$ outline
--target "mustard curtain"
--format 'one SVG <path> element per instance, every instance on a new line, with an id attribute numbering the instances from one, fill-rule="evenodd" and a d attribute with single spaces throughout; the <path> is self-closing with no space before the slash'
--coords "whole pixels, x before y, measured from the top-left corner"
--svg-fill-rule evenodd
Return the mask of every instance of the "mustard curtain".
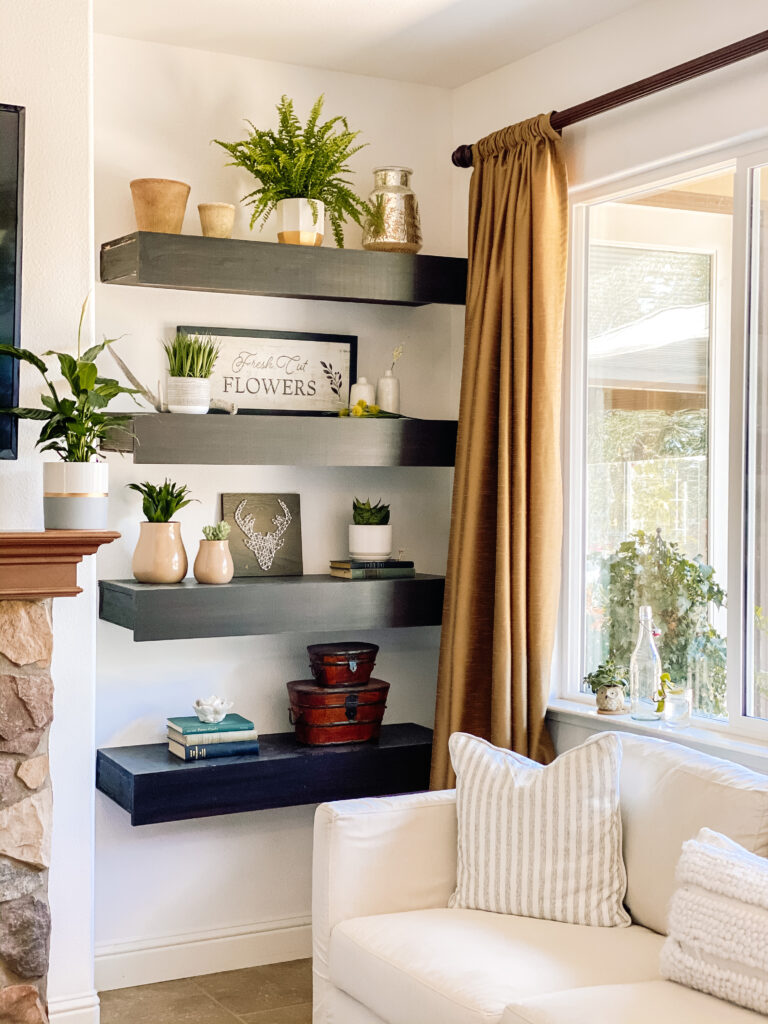
<path id="1" fill-rule="evenodd" d="M 545 721 L 559 592 L 562 521 L 560 450 L 560 403 L 563 322 L 567 252 L 567 180 L 561 140 L 545 114 L 488 136 L 475 145 L 469 204 L 469 265 L 463 374 L 432 763 L 432 788 L 444 788 L 455 784 L 446 746 L 451 732 L 464 730 L 543 762 L 554 754 Z"/>

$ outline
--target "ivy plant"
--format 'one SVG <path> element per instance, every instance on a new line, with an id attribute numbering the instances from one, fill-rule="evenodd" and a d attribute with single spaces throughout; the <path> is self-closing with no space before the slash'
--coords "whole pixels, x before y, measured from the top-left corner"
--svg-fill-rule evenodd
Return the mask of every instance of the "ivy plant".
<path id="1" fill-rule="evenodd" d="M 708 621 L 708 607 L 710 603 L 719 608 L 725 605 L 726 594 L 715 578 L 714 569 L 699 559 L 688 559 L 674 542 L 665 540 L 658 529 L 655 533 L 637 531 L 619 545 L 618 550 L 601 561 L 594 601 L 604 609 L 603 627 L 608 639 L 608 659 L 623 677 L 628 677 L 629 662 L 636 640 L 640 605 L 650 605 L 659 634 L 656 640 L 664 671 L 668 672 L 673 686 L 687 681 L 690 666 L 699 660 L 708 670 L 700 673 L 697 708 L 708 714 L 722 717 L 726 712 L 726 642 Z"/>
<path id="2" fill-rule="evenodd" d="M 344 248 L 343 225 L 348 217 L 361 227 L 365 218 L 376 217 L 376 211 L 352 191 L 349 180 L 344 176 L 352 173 L 347 161 L 365 145 L 355 143 L 360 131 L 350 131 L 346 117 L 338 115 L 324 122 L 320 120 L 324 103 L 324 95 L 317 98 L 303 127 L 295 112 L 293 101 L 284 94 L 278 106 L 278 131 L 258 128 L 248 120 L 251 132 L 245 139 L 229 143 L 217 139 L 213 141 L 227 151 L 232 158 L 228 165 L 245 168 L 260 184 L 243 198 L 243 202 L 253 207 L 250 224 L 251 230 L 258 221 L 262 227 L 280 199 L 301 198 L 324 203 L 337 246 Z M 314 218 L 317 223 L 318 208 L 313 202 Z"/>

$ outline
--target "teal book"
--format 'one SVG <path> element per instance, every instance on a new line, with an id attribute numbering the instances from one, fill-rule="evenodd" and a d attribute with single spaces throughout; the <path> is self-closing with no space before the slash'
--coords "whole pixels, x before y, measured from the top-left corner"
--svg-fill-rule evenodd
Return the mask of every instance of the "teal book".
<path id="1" fill-rule="evenodd" d="M 259 753 L 259 743 L 256 739 L 251 741 L 210 744 L 200 744 L 189 746 L 185 746 L 172 741 L 169 742 L 169 752 L 175 756 L 185 761 L 195 761 L 215 758 L 246 755 L 254 755 Z"/>
<path id="2" fill-rule="evenodd" d="M 172 717 L 167 719 L 168 727 L 184 735 L 254 730 L 254 723 L 238 714 L 227 714 L 223 720 L 217 723 L 203 723 L 195 716 Z"/>

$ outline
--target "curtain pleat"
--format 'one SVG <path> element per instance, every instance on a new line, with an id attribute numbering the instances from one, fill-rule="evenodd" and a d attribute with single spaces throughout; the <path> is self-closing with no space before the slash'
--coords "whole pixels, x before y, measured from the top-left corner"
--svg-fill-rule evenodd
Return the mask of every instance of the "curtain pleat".
<path id="1" fill-rule="evenodd" d="M 445 788 L 455 783 L 448 755 L 448 738 L 453 731 L 466 731 L 541 761 L 550 760 L 553 752 L 545 721 L 559 592 L 562 522 L 560 451 L 560 402 L 564 306 L 567 253 L 567 177 L 560 139 L 546 114 L 489 135 L 473 147 L 474 165 L 469 196 L 469 260 L 464 359 L 432 764 L 432 788 Z"/>

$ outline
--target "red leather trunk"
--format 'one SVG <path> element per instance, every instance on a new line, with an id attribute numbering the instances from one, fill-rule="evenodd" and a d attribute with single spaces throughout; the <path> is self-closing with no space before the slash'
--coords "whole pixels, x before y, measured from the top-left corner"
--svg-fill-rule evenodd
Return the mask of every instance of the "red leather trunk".
<path id="1" fill-rule="evenodd" d="M 363 686 L 334 688 L 318 685 L 312 681 L 300 680 L 287 683 L 290 700 L 290 718 L 295 727 L 298 741 L 310 745 L 321 745 L 362 742 L 378 739 L 386 705 L 389 683 L 373 679 Z"/>
<path id="2" fill-rule="evenodd" d="M 368 683 L 373 671 L 379 647 L 375 644 L 354 642 L 343 642 L 332 644 L 315 644 L 307 647 L 310 659 L 310 669 L 318 684 L 329 687 L 338 686 L 360 686 Z"/>

